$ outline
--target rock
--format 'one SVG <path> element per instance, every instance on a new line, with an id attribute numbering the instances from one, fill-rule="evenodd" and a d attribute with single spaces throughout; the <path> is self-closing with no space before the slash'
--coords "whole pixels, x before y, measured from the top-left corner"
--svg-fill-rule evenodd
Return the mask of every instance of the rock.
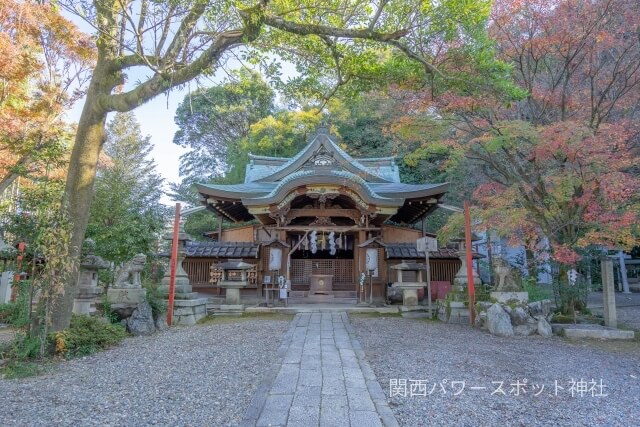
<path id="1" fill-rule="evenodd" d="M 501 305 L 496 303 L 491 306 L 487 311 L 487 317 L 486 321 L 489 332 L 495 335 L 506 337 L 514 336 L 514 332 L 509 314 L 505 311 Z"/>
<path id="2" fill-rule="evenodd" d="M 486 312 L 483 311 L 476 314 L 474 321 L 474 326 L 479 327 L 481 328 L 483 325 L 483 314 L 485 318 L 486 316 Z"/>
<path id="3" fill-rule="evenodd" d="M 545 337 L 549 337 L 553 335 L 552 328 L 551 326 L 544 317 L 542 317 L 538 320 L 537 329 L 537 333 L 542 336 Z"/>
<path id="4" fill-rule="evenodd" d="M 512 323 L 514 326 L 518 326 L 526 324 L 528 319 L 529 319 L 529 315 L 526 310 L 522 307 L 518 306 L 509 313 L 511 318 Z"/>
<path id="5" fill-rule="evenodd" d="M 489 308 L 494 304 L 488 301 L 479 301 L 481 302 L 477 302 L 476 306 L 478 311 L 481 312 L 483 312 L 489 309 Z"/>
<path id="6" fill-rule="evenodd" d="M 154 322 L 155 328 L 159 331 L 165 331 L 169 329 L 166 319 L 166 313 L 161 313 L 160 315 L 155 318 Z"/>
<path id="7" fill-rule="evenodd" d="M 546 318 L 551 314 L 551 308 L 552 304 L 550 300 L 543 300 L 530 303 L 528 305 L 529 310 L 532 316 L 542 316 Z"/>
<path id="8" fill-rule="evenodd" d="M 537 325 L 535 324 L 526 323 L 526 324 L 519 325 L 514 327 L 513 330 L 514 330 L 514 334 L 518 336 L 529 336 L 535 334 L 537 329 Z"/>
<path id="9" fill-rule="evenodd" d="M 510 315 L 512 311 L 512 308 L 508 305 L 504 304 L 500 304 L 503 309 L 506 313 Z"/>
<path id="10" fill-rule="evenodd" d="M 138 304 L 138 307 L 133 312 L 126 322 L 128 331 L 133 335 L 137 336 L 140 335 L 150 335 L 154 333 L 155 329 L 151 306 L 145 301 Z"/>

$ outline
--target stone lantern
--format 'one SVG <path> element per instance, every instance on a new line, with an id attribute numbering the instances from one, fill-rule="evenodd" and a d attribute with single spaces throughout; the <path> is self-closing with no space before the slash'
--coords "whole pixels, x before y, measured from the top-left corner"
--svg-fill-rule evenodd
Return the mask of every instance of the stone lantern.
<path id="1" fill-rule="evenodd" d="M 395 265 L 389 268 L 397 272 L 396 281 L 390 286 L 402 290 L 403 300 L 403 307 L 408 308 L 417 308 L 418 304 L 418 290 L 425 287 L 427 285 L 425 281 L 423 281 L 423 273 L 426 269 L 426 264 L 403 260 L 400 264 Z M 414 281 L 408 280 L 407 276 L 409 272 L 413 272 Z"/>
<path id="2" fill-rule="evenodd" d="M 463 236 L 452 239 L 452 242 L 455 242 L 459 244 L 459 248 L 458 255 L 461 261 L 461 267 L 455 276 L 452 291 L 457 292 L 465 292 L 468 285 L 467 270 L 467 263 L 465 243 L 465 237 Z M 472 279 L 475 286 L 480 286 L 482 282 L 475 269 L 472 269 Z M 481 240 L 477 235 L 473 234 L 471 238 L 472 242 Z"/>
<path id="3" fill-rule="evenodd" d="M 207 315 L 207 298 L 199 298 L 198 292 L 194 292 L 187 274 L 183 267 L 183 262 L 186 255 L 185 245 L 192 240 L 191 236 L 184 231 L 182 222 L 179 229 L 174 295 L 173 323 L 179 325 L 193 325 L 199 320 Z M 170 268 L 168 268 L 158 288 L 159 292 L 168 298 L 170 287 L 170 277 L 171 273 Z M 163 238 L 172 242 L 173 237 L 172 233 L 167 233 Z"/>
<path id="4" fill-rule="evenodd" d="M 218 264 L 216 267 L 217 270 L 221 270 L 221 277 L 218 282 L 218 286 L 225 289 L 226 298 L 225 301 L 225 305 L 230 306 L 241 306 L 240 289 L 247 287 L 249 283 L 249 279 L 248 277 L 249 271 L 254 269 L 255 265 L 244 262 L 240 259 L 231 259 L 226 262 Z"/>
<path id="5" fill-rule="evenodd" d="M 175 287 L 175 293 L 180 295 L 182 299 L 186 299 L 195 298 L 188 276 L 182 265 L 186 255 L 185 251 L 185 247 L 188 242 L 192 241 L 192 237 L 184 231 L 182 223 L 180 225 L 178 239 L 178 246 L 176 266 Z M 169 294 L 170 276 L 170 268 L 168 268 L 161 282 L 161 286 L 158 287 L 159 292 L 166 296 Z M 167 233 L 163 238 L 171 242 L 173 238 L 172 233 Z"/>
<path id="6" fill-rule="evenodd" d="M 102 293 L 102 289 L 98 287 L 98 274 L 99 270 L 109 268 L 109 263 L 98 256 L 94 255 L 93 251 L 95 247 L 95 243 L 88 238 L 82 248 L 87 252 L 82 258 L 79 269 L 78 284 L 78 289 L 73 306 L 73 313 L 80 314 L 93 314 L 96 310 L 96 298 Z"/>

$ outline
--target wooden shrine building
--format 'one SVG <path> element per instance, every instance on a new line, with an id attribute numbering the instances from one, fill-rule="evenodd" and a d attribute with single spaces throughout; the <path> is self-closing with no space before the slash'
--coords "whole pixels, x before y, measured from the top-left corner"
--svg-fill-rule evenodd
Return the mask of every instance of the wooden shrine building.
<path id="1" fill-rule="evenodd" d="M 211 265 L 224 260 L 239 259 L 255 265 L 249 288 L 243 290 L 243 295 L 261 295 L 261 288 L 281 275 L 290 281 L 292 291 L 303 298 L 317 290 L 320 281 L 326 295 L 355 297 L 361 273 L 365 271 L 367 254 L 372 257 L 372 249 L 376 249 L 375 270 L 370 271 L 373 277 L 374 298 L 385 298 L 387 285 L 391 279 L 389 267 L 405 259 L 424 260 L 424 254 L 417 252 L 415 242 L 424 232 L 410 227 L 431 213 L 447 190 L 449 184 L 406 184 L 401 182 L 398 168 L 393 157 L 377 158 L 354 158 L 344 151 L 325 127 L 321 127 L 311 138 L 307 146 L 292 158 L 251 156 L 244 183 L 231 185 L 199 184 L 197 188 L 205 205 L 223 221 L 235 223 L 237 227 L 218 230 L 209 234 L 210 242 L 191 242 L 187 244 L 184 265 L 196 290 L 220 294 L 221 290 L 210 279 Z M 461 263 L 454 250 L 443 249 L 431 255 L 432 279 L 452 281 Z"/>

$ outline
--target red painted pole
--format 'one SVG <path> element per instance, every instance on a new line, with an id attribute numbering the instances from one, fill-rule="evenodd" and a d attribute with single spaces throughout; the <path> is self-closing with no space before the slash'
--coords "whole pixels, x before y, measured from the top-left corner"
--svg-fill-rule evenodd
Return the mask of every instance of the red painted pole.
<path id="1" fill-rule="evenodd" d="M 170 327 L 172 324 L 172 317 L 174 304 L 175 290 L 175 281 L 177 264 L 178 250 L 178 246 L 180 211 L 181 206 L 180 203 L 176 203 L 174 224 L 171 255 L 170 266 L 170 273 L 169 296 L 167 319 L 167 323 Z"/>
<path id="2" fill-rule="evenodd" d="M 475 320 L 475 290 L 473 278 L 473 268 L 471 240 L 471 226 L 469 206 L 468 202 L 464 201 L 465 232 L 465 241 L 466 255 L 467 273 L 469 304 L 470 323 L 473 325 Z"/>

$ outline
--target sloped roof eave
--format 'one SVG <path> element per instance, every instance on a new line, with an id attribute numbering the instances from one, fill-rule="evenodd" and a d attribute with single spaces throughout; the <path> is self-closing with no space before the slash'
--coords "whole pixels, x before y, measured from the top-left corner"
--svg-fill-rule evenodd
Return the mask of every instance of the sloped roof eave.
<path id="1" fill-rule="evenodd" d="M 326 149 L 337 154 L 336 160 L 344 167 L 354 173 L 362 174 L 367 180 L 377 182 L 393 182 L 388 179 L 376 173 L 362 164 L 339 147 L 331 138 L 328 132 L 316 134 L 311 142 L 297 154 L 271 174 L 257 179 L 258 182 L 278 181 L 302 167 L 306 161 L 310 159 L 319 148 L 324 145 Z"/>

